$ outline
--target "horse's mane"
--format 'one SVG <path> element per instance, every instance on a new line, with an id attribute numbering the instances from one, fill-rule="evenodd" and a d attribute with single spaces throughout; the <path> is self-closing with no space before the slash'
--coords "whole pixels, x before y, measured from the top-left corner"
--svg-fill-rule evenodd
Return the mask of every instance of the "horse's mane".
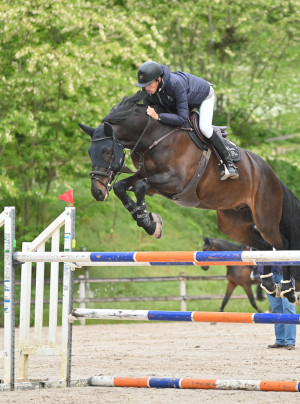
<path id="1" fill-rule="evenodd" d="M 126 119 L 127 119 L 129 114 L 134 111 L 137 107 L 137 102 L 142 100 L 147 97 L 148 93 L 142 90 L 131 96 L 126 96 L 118 103 L 111 108 L 110 112 L 106 115 L 102 121 L 102 123 L 107 122 L 111 124 L 119 124 Z"/>

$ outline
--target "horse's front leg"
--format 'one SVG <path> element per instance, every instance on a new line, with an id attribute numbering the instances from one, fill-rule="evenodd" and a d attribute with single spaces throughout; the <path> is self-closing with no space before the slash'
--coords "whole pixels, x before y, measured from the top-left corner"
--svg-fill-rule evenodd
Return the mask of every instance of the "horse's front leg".
<path id="1" fill-rule="evenodd" d="M 124 206 L 129 212 L 132 216 L 135 221 L 137 221 L 137 206 L 135 202 L 128 196 L 126 192 L 134 187 L 137 181 L 141 179 L 140 175 L 135 175 L 122 180 L 121 180 L 117 182 L 113 185 L 113 189 L 116 196 L 120 199 Z"/>
<path id="2" fill-rule="evenodd" d="M 135 175 L 119 181 L 114 184 L 113 188 L 116 195 L 121 201 L 126 209 L 127 209 L 132 216 L 135 221 L 137 221 L 138 225 L 146 230 L 148 234 L 152 235 L 157 238 L 160 238 L 162 234 L 162 219 L 157 213 L 151 212 L 147 217 L 144 211 L 142 220 L 137 216 L 141 216 L 140 210 L 140 206 L 133 200 L 128 196 L 126 191 L 130 190 L 134 191 L 136 183 L 141 179 L 141 175 Z M 154 222 L 158 223 L 158 227 Z"/>
<path id="3" fill-rule="evenodd" d="M 134 188 L 135 195 L 137 200 L 136 204 L 138 213 L 137 214 L 137 222 L 138 226 L 143 228 L 148 234 L 158 239 L 162 237 L 163 230 L 162 229 L 162 220 L 160 216 L 156 213 L 152 213 L 148 214 L 147 205 L 146 206 L 145 196 L 147 192 L 150 187 L 151 182 L 147 177 L 138 181 L 137 182 Z"/>

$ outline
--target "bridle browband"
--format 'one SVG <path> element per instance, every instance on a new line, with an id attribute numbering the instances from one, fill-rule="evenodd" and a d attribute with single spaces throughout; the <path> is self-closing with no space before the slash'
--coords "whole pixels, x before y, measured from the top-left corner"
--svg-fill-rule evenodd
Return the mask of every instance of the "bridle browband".
<path id="1" fill-rule="evenodd" d="M 113 143 L 113 149 L 110 160 L 109 165 L 106 172 L 98 171 L 90 171 L 89 174 L 91 176 L 91 180 L 96 180 L 102 184 L 106 189 L 109 195 L 112 188 L 113 184 L 118 178 L 122 171 L 123 167 L 127 167 L 126 163 L 135 151 L 143 137 L 150 125 L 152 117 L 148 116 L 148 120 L 146 126 L 137 141 L 131 152 L 127 158 L 123 163 L 120 169 L 115 173 L 111 168 L 112 163 L 114 159 L 114 152 L 115 142 L 124 149 L 124 148 L 115 136 L 113 134 L 112 138 L 108 137 L 104 137 L 100 139 L 91 140 L 92 142 L 96 142 L 107 139 L 112 139 Z M 179 130 L 185 130 L 190 131 L 194 129 L 188 128 L 184 128 L 176 127 L 156 141 L 155 141 L 143 152 L 139 153 L 140 156 L 138 168 L 135 172 L 131 172 L 133 175 L 139 172 L 143 165 L 143 158 L 146 153 L 156 146 L 163 140 L 170 135 Z M 98 178 L 97 175 L 109 178 L 106 184 Z M 112 183 L 112 178 L 114 178 Z"/>

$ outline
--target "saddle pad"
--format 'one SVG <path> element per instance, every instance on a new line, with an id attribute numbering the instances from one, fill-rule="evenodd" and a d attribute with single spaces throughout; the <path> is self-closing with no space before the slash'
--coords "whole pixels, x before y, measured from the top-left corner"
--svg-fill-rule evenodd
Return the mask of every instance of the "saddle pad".
<path id="1" fill-rule="evenodd" d="M 228 139 L 224 139 L 223 137 L 223 141 L 225 146 L 228 151 L 229 155 L 233 162 L 237 162 L 241 160 L 241 153 L 239 148 L 232 142 Z"/>
<path id="2" fill-rule="evenodd" d="M 207 149 L 207 148 L 203 142 L 194 131 L 188 131 L 189 135 L 191 139 L 199 149 L 203 151 L 203 150 Z"/>

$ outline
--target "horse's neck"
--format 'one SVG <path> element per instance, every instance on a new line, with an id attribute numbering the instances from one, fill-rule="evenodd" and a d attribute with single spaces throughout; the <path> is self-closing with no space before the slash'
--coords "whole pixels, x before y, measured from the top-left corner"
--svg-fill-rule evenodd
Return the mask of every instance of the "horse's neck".
<path id="1" fill-rule="evenodd" d="M 132 149 L 135 145 L 146 127 L 148 120 L 146 116 L 145 119 L 137 120 L 136 119 L 128 120 L 124 124 L 116 125 L 112 125 L 117 137 L 120 142 L 125 148 Z"/>
<path id="2" fill-rule="evenodd" d="M 134 118 L 130 120 L 128 119 L 124 124 L 118 125 L 112 125 L 118 139 L 123 146 L 128 149 L 133 149 L 143 133 L 142 138 L 139 143 L 137 151 L 142 151 L 150 145 L 152 141 L 154 141 L 158 139 L 170 130 L 167 126 L 162 126 L 152 119 L 151 118 L 150 122 L 148 116 L 142 116 L 142 118 Z"/>
<path id="3" fill-rule="evenodd" d="M 240 250 L 240 248 L 233 243 L 230 242 L 225 240 L 221 240 L 215 239 L 217 240 L 213 240 L 213 246 L 219 250 L 217 251 L 224 251 L 228 250 L 231 251 Z"/>

